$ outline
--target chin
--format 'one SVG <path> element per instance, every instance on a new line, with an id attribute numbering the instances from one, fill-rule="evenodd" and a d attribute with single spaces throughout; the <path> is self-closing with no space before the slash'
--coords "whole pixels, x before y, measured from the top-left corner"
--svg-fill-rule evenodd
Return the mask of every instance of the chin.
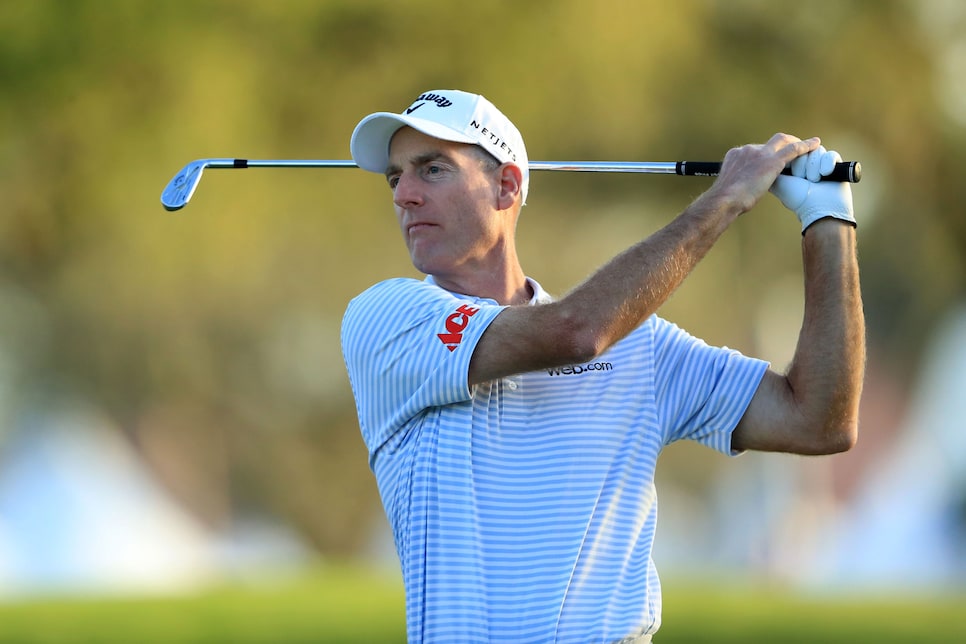
<path id="1" fill-rule="evenodd" d="M 439 261 L 438 262 L 438 257 L 434 262 L 434 258 L 421 255 L 410 252 L 410 256 L 411 262 L 416 269 L 427 275 L 436 274 L 445 268 L 444 263 Z"/>
<path id="2" fill-rule="evenodd" d="M 428 262 L 422 261 L 418 258 L 411 256 L 411 261 L 414 267 L 423 274 L 430 275 L 434 273 L 434 268 L 432 264 Z"/>

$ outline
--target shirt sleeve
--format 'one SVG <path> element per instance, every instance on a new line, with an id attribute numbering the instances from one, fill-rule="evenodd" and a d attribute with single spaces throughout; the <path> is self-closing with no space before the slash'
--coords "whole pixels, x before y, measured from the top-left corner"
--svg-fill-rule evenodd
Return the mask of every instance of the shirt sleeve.
<path id="1" fill-rule="evenodd" d="M 747 357 L 737 351 L 724 347 L 713 347 L 687 333 L 675 325 L 659 318 L 655 318 L 655 377 L 657 402 L 666 443 L 684 439 L 696 441 L 726 454 L 735 455 L 739 453 L 731 449 L 731 436 L 757 389 L 769 365 L 764 361 Z"/>
<path id="2" fill-rule="evenodd" d="M 343 354 L 355 400 L 362 434 L 370 453 L 370 458 L 415 417 L 430 408 L 469 400 L 468 369 L 474 348 L 491 321 L 505 308 L 490 301 L 460 297 L 427 282 L 400 278 L 379 283 L 352 300 L 349 304 L 343 319 L 341 337 Z"/>

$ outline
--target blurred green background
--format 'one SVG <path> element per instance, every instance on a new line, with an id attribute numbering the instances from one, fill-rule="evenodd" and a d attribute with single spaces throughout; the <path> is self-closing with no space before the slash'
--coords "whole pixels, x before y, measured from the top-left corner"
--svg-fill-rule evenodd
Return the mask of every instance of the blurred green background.
<path id="1" fill-rule="evenodd" d="M 955 0 L 820 0 L 804 3 L 760 0 L 435 2 L 264 0 L 4 0 L 0 9 L 0 588 L 15 603 L 52 594 L 195 592 L 226 580 L 269 585 L 332 561 L 387 578 L 384 610 L 401 617 L 394 556 L 358 429 L 339 348 L 340 319 L 349 298 L 385 276 L 414 275 L 394 223 L 384 180 L 357 170 L 209 170 L 186 209 L 167 214 L 158 202 L 162 188 L 187 162 L 203 157 L 348 159 L 348 136 L 362 115 L 405 107 L 421 90 L 454 87 L 485 94 L 518 125 L 534 160 L 716 160 L 732 146 L 765 140 L 777 130 L 812 137 L 864 164 L 864 180 L 854 188 L 870 355 L 859 448 L 848 454 L 820 460 L 748 456 L 733 463 L 693 445 L 669 448 L 658 474 L 663 503 L 657 565 L 669 579 L 708 570 L 778 581 L 790 591 L 835 587 L 850 549 L 827 544 L 826 518 L 843 535 L 878 481 L 889 480 L 889 457 L 935 404 L 916 403 L 935 338 L 966 301 L 966 10 Z M 801 313 L 800 237 L 795 219 L 770 198 L 733 227 L 661 313 L 712 344 L 724 344 L 782 365 L 791 357 Z M 611 256 L 668 221 L 710 183 L 706 179 L 537 173 L 520 223 L 519 247 L 525 270 L 552 292 L 562 294 Z M 905 474 L 916 479 L 953 471 L 935 530 L 953 539 L 939 550 L 912 535 L 883 552 L 928 550 L 946 575 L 893 570 L 894 561 L 870 559 L 870 586 L 914 580 L 922 593 L 959 594 L 966 580 L 966 486 L 962 440 L 935 452 L 952 460 Z M 966 435 L 965 417 L 947 413 L 943 436 Z M 307 600 L 325 587 L 311 572 Z M 966 376 L 945 384 L 953 393 L 966 390 Z M 671 607 L 662 634 L 675 629 Z M 215 610 L 205 620 L 236 619 Z"/>

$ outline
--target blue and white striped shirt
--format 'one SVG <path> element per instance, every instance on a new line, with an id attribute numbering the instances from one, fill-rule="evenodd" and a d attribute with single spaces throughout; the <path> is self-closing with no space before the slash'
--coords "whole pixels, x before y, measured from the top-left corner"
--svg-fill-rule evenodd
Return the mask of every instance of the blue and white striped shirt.
<path id="1" fill-rule="evenodd" d="M 493 301 L 454 294 L 426 281 L 400 278 L 379 282 L 349 303 L 342 329 L 343 350 L 363 435 L 401 563 L 406 595 L 409 642 L 607 642 L 658 630 L 661 612 L 660 584 L 651 556 L 657 513 L 654 471 L 662 447 L 676 440 L 691 438 L 729 455 L 731 434 L 751 399 L 768 364 L 728 349 L 711 347 L 655 315 L 592 363 L 526 373 L 471 387 L 466 383 L 471 353 L 487 326 L 504 308 Z M 550 299 L 533 280 L 535 306 Z"/>

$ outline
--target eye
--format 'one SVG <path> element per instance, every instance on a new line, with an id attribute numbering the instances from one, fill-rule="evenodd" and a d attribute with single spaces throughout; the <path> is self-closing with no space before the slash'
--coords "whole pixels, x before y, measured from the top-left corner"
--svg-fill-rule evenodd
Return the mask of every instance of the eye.
<path id="1" fill-rule="evenodd" d="M 391 190 L 395 190 L 399 182 L 399 178 L 398 175 L 394 175 L 387 178 L 387 182 Z"/>
<path id="2" fill-rule="evenodd" d="M 425 169 L 425 173 L 428 175 L 436 175 L 442 172 L 442 168 L 438 165 L 432 164 L 428 164 Z"/>

